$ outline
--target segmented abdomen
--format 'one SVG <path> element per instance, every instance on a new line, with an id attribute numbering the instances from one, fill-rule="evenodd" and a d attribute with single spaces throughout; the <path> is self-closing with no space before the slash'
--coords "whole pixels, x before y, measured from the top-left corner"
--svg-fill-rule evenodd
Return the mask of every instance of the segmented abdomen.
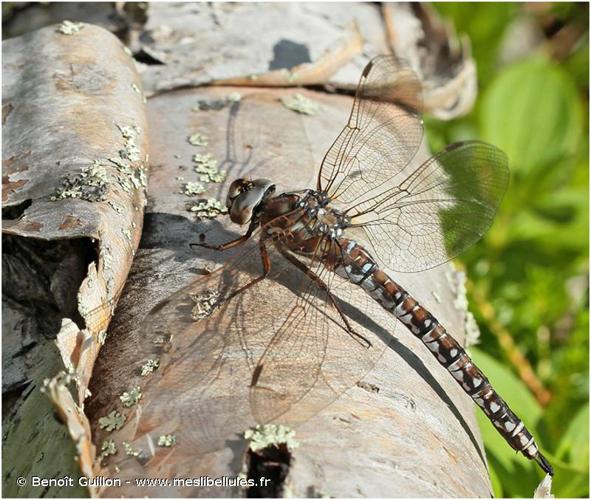
<path id="1" fill-rule="evenodd" d="M 342 261 L 335 267 L 335 273 L 361 287 L 387 310 L 392 313 L 416 336 L 423 342 L 441 364 L 445 367 L 464 390 L 485 413 L 500 433 L 512 448 L 523 453 L 528 458 L 536 460 L 545 471 L 552 474 L 552 469 L 540 452 L 531 434 L 525 427 L 523 423 L 510 409 L 506 403 L 495 391 L 488 380 L 459 344 L 436 319 L 399 285 L 386 275 L 366 251 L 354 241 L 342 238 L 339 243 L 343 251 Z"/>

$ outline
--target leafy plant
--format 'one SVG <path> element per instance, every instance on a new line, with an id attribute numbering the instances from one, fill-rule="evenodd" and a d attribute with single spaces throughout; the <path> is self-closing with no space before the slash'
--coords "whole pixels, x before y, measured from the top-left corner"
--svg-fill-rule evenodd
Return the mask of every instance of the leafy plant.
<path id="1" fill-rule="evenodd" d="M 445 123 L 426 118 L 427 132 L 433 150 L 460 139 L 481 138 L 503 149 L 509 156 L 512 179 L 494 225 L 481 243 L 461 257 L 470 279 L 470 304 L 482 331 L 481 346 L 473 350 L 474 358 L 517 414 L 524 420 L 555 469 L 553 492 L 557 497 L 589 496 L 588 347 L 588 271 L 588 184 L 588 26 L 570 55 L 558 61 L 548 56 L 553 51 L 537 49 L 503 67 L 500 51 L 515 22 L 526 18 L 535 23 L 547 18 L 581 31 L 582 7 L 568 3 L 568 8 L 549 5 L 544 12 L 523 5 L 494 3 L 476 7 L 469 4 L 435 4 L 442 14 L 451 17 L 458 31 L 468 31 L 479 73 L 480 95 L 475 109 L 466 117 Z M 496 432 L 486 417 L 478 412 L 494 493 L 499 496 L 531 496 L 542 476 L 536 465 L 517 455 Z M 532 370 L 525 370 L 520 359 Z"/>

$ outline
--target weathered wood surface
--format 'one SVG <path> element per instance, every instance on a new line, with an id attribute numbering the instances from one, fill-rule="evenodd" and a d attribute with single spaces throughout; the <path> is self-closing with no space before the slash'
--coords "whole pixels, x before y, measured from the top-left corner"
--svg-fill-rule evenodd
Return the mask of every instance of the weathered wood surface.
<path id="1" fill-rule="evenodd" d="M 295 91 L 220 88 L 168 93 L 149 100 L 148 119 L 160 122 L 150 139 L 154 153 L 148 206 L 142 242 L 134 263 L 123 305 L 127 314 L 117 320 L 98 361 L 92 387 L 93 396 L 87 408 L 98 443 L 112 438 L 119 453 L 106 459 L 101 474 L 126 479 L 137 477 L 164 477 L 235 476 L 244 471 L 245 430 L 257 422 L 250 408 L 248 389 L 253 367 L 272 333 L 268 327 L 273 318 L 262 312 L 269 300 L 277 303 L 280 315 L 292 296 L 288 281 L 269 282 L 240 298 L 240 310 L 230 308 L 208 322 L 187 322 L 180 317 L 167 326 L 175 338 L 163 347 L 152 343 L 162 331 L 154 329 L 150 310 L 166 297 L 194 280 L 208 281 L 203 275 L 227 261 L 235 252 L 222 255 L 188 248 L 203 233 L 209 242 L 223 242 L 240 232 L 224 216 L 212 221 L 198 221 L 185 209 L 192 199 L 181 193 L 183 184 L 199 177 L 190 167 L 192 153 L 209 151 L 229 174 L 225 184 L 210 184 L 203 196 L 221 198 L 230 181 L 238 176 L 265 177 L 278 181 L 279 189 L 313 185 L 320 159 L 347 118 L 352 98 L 307 91 L 303 94 L 322 105 L 317 116 L 301 116 L 283 107 L 279 99 Z M 376 308 L 356 310 L 349 310 L 359 331 L 386 349 L 373 370 L 355 386 L 354 367 L 371 367 L 349 356 L 347 361 L 333 357 L 342 352 L 335 346 L 326 360 L 325 376 L 342 388 L 353 386 L 341 398 L 324 408 L 332 399 L 320 388 L 277 421 L 295 427 L 300 447 L 295 450 L 284 494 L 344 496 L 490 496 L 490 486 L 471 401 L 417 339 Z M 428 272 L 397 276 L 459 339 L 463 338 L 465 313 L 457 274 L 448 265 Z M 126 485 L 104 491 L 105 496 L 224 496 L 240 494 L 235 488 L 142 488 Z M 125 416 L 125 425 L 114 433 L 98 429 L 97 420 L 115 409 Z M 236 90 L 243 93 L 242 101 L 218 110 L 192 111 L 197 102 L 219 102 Z M 129 409 L 122 405 L 118 396 L 138 384 L 143 396 L 137 405 Z M 188 144 L 185 138 L 196 131 L 208 136 L 208 147 L 197 148 Z M 177 444 L 171 448 L 150 447 L 162 434 L 176 434 Z M 240 322 L 249 318 L 261 328 L 250 328 L 241 339 L 232 321 Z M 141 366 L 154 357 L 160 360 L 160 368 L 148 376 L 140 376 Z M 213 376 L 210 367 L 219 351 L 225 350 L 224 364 Z M 126 456 L 123 441 L 130 444 L 139 457 Z M 346 338 L 331 330 L 331 342 L 346 342 Z M 250 272 L 258 267 L 254 256 Z M 354 304 L 367 304 L 356 297 Z"/>
<path id="2" fill-rule="evenodd" d="M 476 69 L 470 54 L 468 39 L 458 37 L 426 4 L 392 3 L 348 3 L 344 5 L 323 2 L 243 3 L 154 2 L 147 4 L 145 11 L 126 4 L 89 3 L 83 10 L 77 3 L 54 3 L 33 6 L 14 14 L 8 32 L 20 33 L 26 21 L 38 26 L 66 18 L 98 24 L 120 35 L 130 46 L 137 60 L 145 91 L 149 95 L 178 88 L 216 83 L 246 86 L 274 86 L 325 85 L 335 89 L 354 90 L 360 73 L 371 57 L 392 51 L 409 62 L 425 83 L 425 108 L 440 119 L 450 119 L 467 113 L 472 107 L 476 94 Z"/>
<path id="3" fill-rule="evenodd" d="M 476 73 L 466 40 L 460 41 L 433 13 L 429 7 L 399 3 L 372 4 L 368 3 L 349 3 L 346 7 L 323 3 L 232 4 L 186 4 L 156 3 L 150 5 L 147 23 L 141 30 L 136 49 L 152 57 L 152 64 L 143 67 L 142 76 L 146 90 L 149 94 L 181 87 L 215 83 L 254 86 L 328 85 L 338 89 L 354 89 L 363 68 L 372 57 L 392 51 L 409 62 L 425 83 L 425 108 L 445 120 L 463 114 L 471 109 L 476 93 Z M 249 26 L 248 33 L 243 30 L 243 26 Z"/>
<path id="4" fill-rule="evenodd" d="M 59 477 L 66 474 L 92 476 L 95 453 L 83 408 L 93 367 L 117 296 L 125 280 L 141 231 L 147 174 L 147 130 L 139 77 L 120 40 L 101 28 L 85 24 L 71 34 L 64 34 L 54 25 L 3 43 L 3 388 L 4 402 L 3 466 L 4 494 L 16 496 L 40 496 L 45 488 L 16 487 L 16 476 Z M 81 495 L 85 489 L 49 488 L 45 495 Z M 68 424 L 64 428 L 52 415 L 51 399 L 58 416 Z"/>

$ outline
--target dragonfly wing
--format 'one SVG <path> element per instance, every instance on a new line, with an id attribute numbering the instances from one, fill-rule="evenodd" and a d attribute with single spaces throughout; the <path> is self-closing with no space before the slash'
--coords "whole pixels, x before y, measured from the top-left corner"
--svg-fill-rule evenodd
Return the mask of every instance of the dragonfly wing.
<path id="1" fill-rule="evenodd" d="M 401 272 L 414 272 L 429 269 L 452 259 L 480 239 L 490 226 L 508 185 L 509 179 L 508 159 L 504 153 L 496 147 L 480 141 L 468 141 L 450 145 L 446 149 L 430 158 L 391 188 L 373 197 L 348 207 L 353 225 L 362 227 L 377 259 L 390 269 Z"/>
<path id="2" fill-rule="evenodd" d="M 328 330 L 327 305 L 327 292 L 318 287 L 311 279 L 302 274 L 305 281 L 294 303 L 288 310 L 287 314 L 268 345 L 255 370 L 253 375 L 250 399 L 253 412 L 258 422 L 264 423 L 269 422 L 286 413 L 311 390 L 317 382 L 326 352 Z M 325 272 L 320 272 L 319 279 L 326 280 Z M 313 271 L 319 271 L 320 266 L 316 265 Z"/>
<path id="3" fill-rule="evenodd" d="M 313 279 L 299 271 L 304 278 L 303 286 L 297 294 L 297 298 L 269 343 L 254 372 L 250 398 L 252 411 L 257 421 L 262 423 L 274 421 L 295 425 L 310 418 L 332 402 L 370 371 L 383 352 L 391 337 L 385 328 L 380 328 L 374 319 L 383 316 L 380 306 L 361 290 L 337 275 L 321 260 L 313 258 L 304 262 L 317 279 Z M 369 346 L 349 332 L 345 321 L 335 306 L 330 296 L 347 319 L 354 332 L 360 334 L 369 342 Z M 318 279 L 324 283 L 324 288 L 318 285 Z M 389 325 L 390 332 L 394 326 Z"/>
<path id="4" fill-rule="evenodd" d="M 198 277 L 190 284 L 163 301 L 152 310 L 144 321 L 147 340 L 167 343 L 158 368 L 143 391 L 142 428 L 158 434 L 176 434 L 178 441 L 176 453 L 184 453 L 192 457 L 223 448 L 227 439 L 255 424 L 248 406 L 248 393 L 253 370 L 257 360 L 273 333 L 274 318 L 293 300 L 291 295 L 276 292 L 277 282 L 286 274 L 287 266 L 281 257 L 271 250 L 272 267 L 268 278 L 240 291 L 245 286 L 263 274 L 263 268 L 257 239 L 261 231 L 257 231 L 253 239 L 222 267 L 207 276 Z"/>
<path id="5" fill-rule="evenodd" d="M 403 170 L 416 153 L 423 137 L 423 128 L 420 112 L 422 107 L 420 82 L 415 73 L 402 61 L 393 56 L 378 56 L 370 61 L 364 70 L 359 83 L 349 121 L 327 152 L 323 160 L 318 178 L 318 190 L 327 192 L 330 198 L 346 206 L 361 200 L 366 193 L 380 186 Z"/>
<path id="6" fill-rule="evenodd" d="M 311 178 L 303 173 L 314 171 L 311 167 L 314 163 L 307 135 L 300 117 L 283 106 L 278 106 L 275 100 L 263 93 L 255 92 L 244 95 L 240 101 L 233 104 L 229 110 L 228 145 L 225 158 L 220 166 L 220 170 L 231 171 L 234 178 L 242 177 L 247 178 L 263 170 L 273 177 L 273 181 L 280 186 L 289 186 L 290 190 L 308 188 Z M 303 174 L 294 180 L 291 168 L 298 170 Z M 286 158 L 289 158 L 290 169 L 285 168 Z"/>

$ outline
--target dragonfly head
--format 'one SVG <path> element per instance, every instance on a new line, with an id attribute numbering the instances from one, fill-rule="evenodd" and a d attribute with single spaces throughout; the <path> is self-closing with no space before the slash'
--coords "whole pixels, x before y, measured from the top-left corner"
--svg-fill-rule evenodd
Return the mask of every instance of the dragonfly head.
<path id="1" fill-rule="evenodd" d="M 270 196 L 275 192 L 275 184 L 266 179 L 249 180 L 245 179 L 236 179 L 230 186 L 226 200 L 226 206 L 229 212 L 232 222 L 242 225 L 250 222 L 257 208 Z"/>

